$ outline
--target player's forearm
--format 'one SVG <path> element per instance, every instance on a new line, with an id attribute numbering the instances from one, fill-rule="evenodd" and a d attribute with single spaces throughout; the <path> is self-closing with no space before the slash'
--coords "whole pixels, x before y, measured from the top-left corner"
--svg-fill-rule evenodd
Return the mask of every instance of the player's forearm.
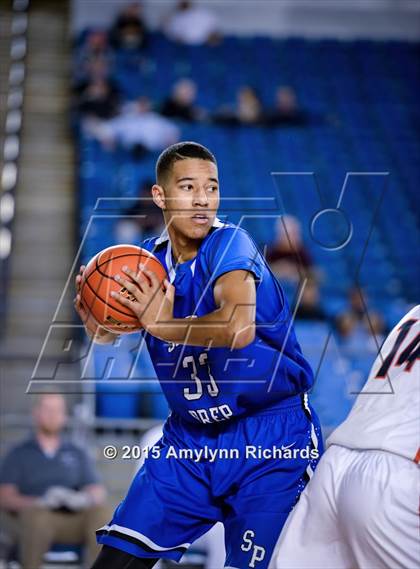
<path id="1" fill-rule="evenodd" d="M 167 342 L 180 343 L 185 345 L 196 346 L 228 347 L 234 349 L 242 348 L 252 342 L 255 336 L 255 322 L 249 321 L 248 314 L 243 314 L 240 308 L 233 313 L 232 311 L 220 309 L 199 318 L 177 319 L 176 318 L 162 325 L 157 325 L 155 331 L 151 330 L 152 334 Z"/>

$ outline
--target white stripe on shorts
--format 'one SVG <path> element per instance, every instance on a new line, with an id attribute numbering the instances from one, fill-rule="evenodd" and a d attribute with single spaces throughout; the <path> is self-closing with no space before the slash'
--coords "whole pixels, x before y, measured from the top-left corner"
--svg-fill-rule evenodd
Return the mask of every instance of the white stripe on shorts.
<path id="1" fill-rule="evenodd" d="M 179 545 L 175 545 L 170 547 L 164 547 L 159 545 L 154 542 L 149 538 L 143 534 L 134 530 L 115 524 L 109 525 L 111 526 L 106 525 L 96 531 L 109 531 L 107 532 L 115 531 L 137 539 L 142 542 L 149 547 L 157 551 L 169 551 L 173 549 L 184 548 L 189 548 L 192 543 L 184 543 Z"/>

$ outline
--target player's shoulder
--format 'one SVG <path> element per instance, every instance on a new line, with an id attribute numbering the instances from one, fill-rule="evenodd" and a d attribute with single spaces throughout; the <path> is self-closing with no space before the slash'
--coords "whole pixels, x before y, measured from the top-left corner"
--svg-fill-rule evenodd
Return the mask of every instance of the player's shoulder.
<path id="1" fill-rule="evenodd" d="M 420 325 L 420 305 L 416 305 L 403 316 L 393 328 L 389 334 L 384 344 L 385 349 L 400 333 L 402 329 L 408 326 L 409 330 L 413 331 L 417 329 Z"/>
<path id="2" fill-rule="evenodd" d="M 141 246 L 142 248 L 147 250 L 149 252 L 153 253 L 153 252 L 159 245 L 159 241 L 158 243 L 159 237 L 157 236 L 149 238 L 148 238 L 142 241 Z"/>
<path id="3" fill-rule="evenodd" d="M 400 321 L 397 325 L 398 327 L 405 322 L 409 320 L 414 320 L 419 321 L 420 319 L 420 304 L 413 307 Z"/>
<path id="4" fill-rule="evenodd" d="M 146 239 L 139 245 L 144 249 L 161 260 L 161 257 L 164 256 L 169 238 L 170 237 L 166 235 L 166 231 L 159 236 L 152 237 Z"/>
<path id="5" fill-rule="evenodd" d="M 221 242 L 225 245 L 230 242 L 242 241 L 243 242 L 254 242 L 250 234 L 245 229 L 230 222 L 224 222 L 216 219 L 209 234 L 206 239 L 204 245 L 206 247 L 212 247 L 217 243 Z"/>

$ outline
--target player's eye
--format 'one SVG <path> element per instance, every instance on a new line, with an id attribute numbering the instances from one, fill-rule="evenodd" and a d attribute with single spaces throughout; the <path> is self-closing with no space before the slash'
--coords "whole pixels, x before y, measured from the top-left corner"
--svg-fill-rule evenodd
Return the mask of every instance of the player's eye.
<path id="1" fill-rule="evenodd" d="M 218 190 L 218 186 L 209 186 L 208 189 L 209 192 L 216 192 Z"/>
<path id="2" fill-rule="evenodd" d="M 184 184 L 186 185 L 181 185 L 180 188 L 185 191 L 189 191 L 193 189 L 193 185 L 191 184 Z"/>

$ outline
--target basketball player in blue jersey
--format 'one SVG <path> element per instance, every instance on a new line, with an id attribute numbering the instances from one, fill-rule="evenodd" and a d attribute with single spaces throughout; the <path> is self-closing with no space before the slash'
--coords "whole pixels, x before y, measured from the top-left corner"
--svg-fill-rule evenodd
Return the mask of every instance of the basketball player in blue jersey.
<path id="1" fill-rule="evenodd" d="M 162 153 L 157 162 L 153 199 L 163 214 L 167 230 L 159 237 L 147 240 L 141 245 L 154 254 L 165 267 L 169 276 L 163 291 L 154 274 L 140 266 L 137 274 L 128 270 L 114 278 L 133 295 L 129 299 L 115 292 L 120 303 L 134 312 L 142 323 L 144 336 L 157 374 L 172 411 L 164 427 L 164 435 L 150 453 L 109 524 L 98 530 L 96 539 L 104 546 L 92 569 L 149 569 L 161 558 L 178 561 L 191 544 L 219 521 L 224 523 L 227 558 L 224 566 L 238 569 L 267 567 L 280 531 L 317 463 L 321 449 L 319 423 L 308 404 L 307 393 L 313 382 L 313 374 L 302 354 L 293 330 L 289 309 L 281 288 L 250 235 L 241 228 L 218 220 L 219 188 L 216 160 L 210 151 L 197 143 L 183 142 L 170 147 Z M 86 321 L 86 329 L 93 340 L 103 343 L 114 341 L 117 336 Z M 77 295 L 76 305 L 83 320 L 87 317 Z"/>

